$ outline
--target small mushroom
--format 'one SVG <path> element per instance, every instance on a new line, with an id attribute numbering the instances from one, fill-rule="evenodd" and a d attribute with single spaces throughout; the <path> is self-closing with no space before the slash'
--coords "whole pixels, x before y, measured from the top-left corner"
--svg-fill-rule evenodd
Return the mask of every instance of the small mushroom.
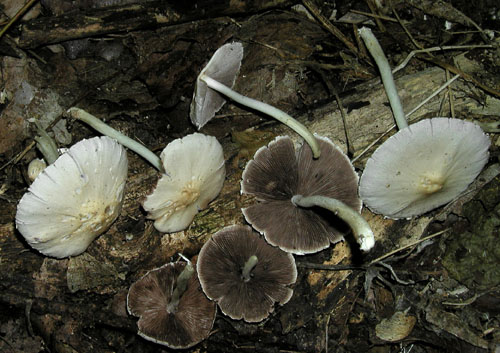
<path id="1" fill-rule="evenodd" d="M 35 180 L 36 178 L 47 166 L 46 162 L 42 159 L 36 158 L 29 163 L 27 172 L 28 176 L 28 177 L 31 182 Z"/>
<path id="2" fill-rule="evenodd" d="M 118 216 L 121 210 L 128 165 L 126 153 L 123 147 L 114 140 L 106 136 L 79 141 L 39 174 L 19 202 L 16 215 L 16 227 L 30 245 L 43 254 L 59 258 L 78 255 L 83 252 L 95 238 L 106 231 Z"/>
<path id="3" fill-rule="evenodd" d="M 388 62 L 379 43 L 369 28 L 363 27 L 358 31 L 377 64 L 395 117 L 399 131 L 380 146 L 368 160 L 360 181 L 359 194 L 367 206 L 374 212 L 392 218 L 409 218 L 420 215 L 449 202 L 458 197 L 477 176 L 485 165 L 488 159 L 489 139 L 479 127 L 472 123 L 458 119 L 444 118 L 426 119 L 408 126 L 394 83 Z"/>
<path id="4" fill-rule="evenodd" d="M 127 307 L 130 314 L 139 317 L 138 324 L 138 334 L 147 340 L 173 348 L 180 349 L 192 347 L 209 336 L 215 319 L 216 311 L 216 305 L 205 296 L 201 289 L 197 274 L 191 263 L 178 262 L 167 264 L 157 269 L 152 270 L 131 286 L 127 298 Z"/>
<path id="5" fill-rule="evenodd" d="M 297 274 L 296 266 L 293 256 L 267 244 L 261 237 L 248 226 L 233 225 L 225 228 L 216 233 L 205 243 L 200 252 L 197 263 L 197 269 L 202 289 L 208 297 L 216 302 L 223 313 L 231 318 L 236 320 L 243 319 L 248 322 L 259 322 L 266 318 L 274 309 L 274 303 L 278 302 L 282 305 L 288 302 L 294 292 L 288 286 L 296 282 Z"/>
<path id="6" fill-rule="evenodd" d="M 238 73 L 243 54 L 243 47 L 241 43 L 234 42 L 226 44 L 217 50 L 207 65 L 198 76 L 191 106 L 190 116 L 192 121 L 199 129 L 214 116 L 215 113 L 221 108 L 225 101 L 218 93 L 219 93 L 249 108 L 259 111 L 272 117 L 284 124 L 288 126 L 300 135 L 311 147 L 315 158 L 319 157 L 320 152 L 317 141 L 305 126 L 286 113 L 268 104 L 242 95 L 234 91 L 232 87 Z"/>
<path id="7" fill-rule="evenodd" d="M 148 218 L 155 220 L 154 225 L 156 229 L 162 232 L 176 232 L 187 228 L 197 213 L 204 208 L 220 193 L 225 177 L 225 162 L 222 147 L 215 137 L 195 133 L 173 141 L 167 145 L 160 155 L 166 173 L 160 178 L 155 189 L 146 199 L 143 204 L 144 209 L 148 212 Z"/>
<path id="8" fill-rule="evenodd" d="M 310 148 L 304 144 L 296 154 L 292 140 L 288 137 L 278 137 L 267 146 L 259 149 L 244 170 L 241 185 L 241 192 L 255 196 L 258 202 L 242 210 L 245 218 L 256 230 L 260 232 L 271 245 L 279 247 L 285 251 L 300 255 L 319 251 L 343 239 L 343 233 L 339 228 L 340 224 L 329 214 L 321 214 L 318 210 L 299 207 L 291 200 L 295 195 L 310 196 L 321 196 L 338 200 L 359 214 L 362 205 L 357 193 L 358 177 L 347 156 L 327 138 L 316 135 L 321 151 L 321 157 L 314 160 Z"/>

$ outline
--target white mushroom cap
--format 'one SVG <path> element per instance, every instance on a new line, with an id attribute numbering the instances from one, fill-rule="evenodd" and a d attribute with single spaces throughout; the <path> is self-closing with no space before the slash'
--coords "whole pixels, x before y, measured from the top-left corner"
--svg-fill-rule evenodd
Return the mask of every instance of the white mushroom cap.
<path id="1" fill-rule="evenodd" d="M 28 244 L 45 255 L 61 258 L 77 255 L 83 252 L 95 238 L 107 230 L 120 213 L 127 173 L 128 162 L 125 149 L 114 140 L 108 137 L 97 137 L 80 141 L 59 157 L 55 162 L 40 173 L 18 204 L 16 216 L 16 227 L 26 240 Z"/>
<path id="2" fill-rule="evenodd" d="M 199 130 L 205 125 L 226 102 L 225 98 L 218 92 L 208 87 L 206 83 L 200 78 L 204 75 L 208 76 L 226 86 L 231 88 L 234 84 L 240 68 L 243 55 L 243 47 L 241 43 L 237 42 L 233 42 L 224 45 L 217 50 L 200 74 L 197 79 L 191 105 L 190 114 L 191 121 Z"/>
<path id="3" fill-rule="evenodd" d="M 457 119 L 443 118 L 424 119 L 399 131 L 378 148 L 368 161 L 360 180 L 359 193 L 365 204 L 374 212 L 390 218 L 408 218 L 422 214 L 453 200 L 476 178 L 488 160 L 490 140 L 478 126 L 472 123 Z"/>
<path id="4" fill-rule="evenodd" d="M 192 221 L 197 212 L 205 208 L 219 193 L 222 187 L 225 176 L 224 157 L 222 147 L 215 137 L 195 133 L 173 141 L 167 145 L 160 155 L 166 173 L 160 179 L 153 193 L 147 196 L 143 206 L 148 213 L 148 218 L 155 220 L 154 227 L 161 232 L 176 232 L 187 228 Z"/>

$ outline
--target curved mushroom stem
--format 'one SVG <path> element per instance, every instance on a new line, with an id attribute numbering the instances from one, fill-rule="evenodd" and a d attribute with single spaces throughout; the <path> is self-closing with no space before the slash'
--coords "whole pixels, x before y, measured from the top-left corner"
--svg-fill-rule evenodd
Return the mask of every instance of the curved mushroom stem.
<path id="1" fill-rule="evenodd" d="M 369 225 L 359 213 L 339 200 L 318 195 L 305 197 L 301 195 L 294 195 L 291 200 L 295 205 L 302 207 L 309 207 L 318 206 L 330 210 L 337 216 L 346 222 L 351 228 L 356 239 L 360 246 L 361 250 L 367 251 L 374 247 L 375 242 L 373 233 Z"/>
<path id="2" fill-rule="evenodd" d="M 34 138 L 36 142 L 37 147 L 42 154 L 44 158 L 48 165 L 49 165 L 55 162 L 59 156 L 56 144 L 53 138 L 48 135 L 47 133 L 39 124 L 35 123 L 36 125 L 38 135 Z"/>
<path id="3" fill-rule="evenodd" d="M 362 27 L 358 31 L 366 46 L 370 53 L 373 57 L 380 71 L 382 81 L 391 106 L 398 129 L 400 130 L 408 126 L 400 99 L 396 88 L 390 66 L 386 57 L 378 41 L 370 29 L 366 27 Z"/>
<path id="4" fill-rule="evenodd" d="M 176 280 L 176 285 L 172 293 L 171 299 L 167 306 L 168 312 L 172 313 L 176 312 L 180 299 L 184 292 L 186 291 L 189 279 L 190 279 L 194 272 L 194 268 L 191 262 L 188 260 L 184 269 L 179 275 Z"/>
<path id="5" fill-rule="evenodd" d="M 247 261 L 246 261 L 242 270 L 242 277 L 244 281 L 244 282 L 248 282 L 251 278 L 251 272 L 257 264 L 258 262 L 258 257 L 255 255 L 251 255 Z"/>
<path id="6" fill-rule="evenodd" d="M 163 166 L 159 157 L 157 156 L 143 145 L 114 129 L 96 117 L 81 109 L 76 107 L 72 107 L 66 112 L 73 118 L 82 121 L 89 125 L 94 129 L 101 133 L 114 139 L 124 146 L 135 152 L 152 164 L 155 168 L 161 172 L 163 172 Z"/>
<path id="7" fill-rule="evenodd" d="M 207 86 L 228 97 L 238 103 L 261 112 L 275 118 L 276 119 L 289 127 L 299 134 L 310 146 L 312 150 L 314 158 L 319 158 L 320 152 L 319 144 L 313 134 L 302 124 L 289 115 L 275 107 L 263 102 L 241 95 L 227 86 L 204 74 L 199 77 L 207 84 Z"/>

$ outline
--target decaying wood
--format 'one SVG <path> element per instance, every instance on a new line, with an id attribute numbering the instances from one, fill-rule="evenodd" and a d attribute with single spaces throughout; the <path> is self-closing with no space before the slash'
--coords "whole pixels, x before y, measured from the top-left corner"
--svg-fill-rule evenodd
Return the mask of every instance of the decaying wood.
<path id="1" fill-rule="evenodd" d="M 114 33 L 122 33 L 135 30 L 157 28 L 162 26 L 178 24 L 193 21 L 224 16 L 234 16 L 240 14 L 249 14 L 275 8 L 285 8 L 294 2 L 287 0 L 263 0 L 261 1 L 242 2 L 226 1 L 206 1 L 199 4 L 196 8 L 185 10 L 172 7 L 164 1 L 151 2 L 99 9 L 89 9 L 82 13 L 71 13 L 58 16 L 35 19 L 23 25 L 19 45 L 23 48 L 32 48 L 70 40 Z"/>

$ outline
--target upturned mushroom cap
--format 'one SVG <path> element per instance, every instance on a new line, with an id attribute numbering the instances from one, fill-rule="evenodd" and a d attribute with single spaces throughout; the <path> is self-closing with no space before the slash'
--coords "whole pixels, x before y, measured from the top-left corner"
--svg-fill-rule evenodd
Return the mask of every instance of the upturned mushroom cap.
<path id="1" fill-rule="evenodd" d="M 292 140 L 288 137 L 278 137 L 267 146 L 260 148 L 244 170 L 241 185 L 241 192 L 254 195 L 259 202 L 243 210 L 244 216 L 254 229 L 262 233 L 270 244 L 279 247 L 283 250 L 296 254 L 314 253 L 328 247 L 331 242 L 337 242 L 343 239 L 343 234 L 339 229 L 338 220 L 330 212 L 321 213 L 316 209 L 298 208 L 291 200 L 294 195 L 310 196 L 319 195 L 337 199 L 360 213 L 362 205 L 357 193 L 358 177 L 347 156 L 327 138 L 316 135 L 321 151 L 321 157 L 315 160 L 308 145 L 304 144 L 296 154 Z"/>
<path id="2" fill-rule="evenodd" d="M 224 314 L 236 320 L 243 319 L 248 322 L 258 322 L 266 318 L 274 309 L 274 303 L 278 302 L 282 305 L 288 302 L 294 292 L 288 286 L 296 282 L 297 272 L 293 256 L 267 244 L 261 237 L 248 226 L 235 225 L 227 227 L 216 233 L 203 246 L 198 257 L 197 270 L 202 288 L 206 295 L 217 303 Z M 251 256 L 256 256 L 257 260 L 247 280 L 242 276 L 243 268 Z"/>
<path id="3" fill-rule="evenodd" d="M 423 214 L 456 198 L 478 175 L 488 160 L 490 140 L 477 125 L 457 119 L 443 118 L 424 119 L 401 130 L 391 137 L 376 150 L 367 162 L 359 186 L 360 197 L 372 211 L 390 218 L 408 218 Z"/>
<path id="4" fill-rule="evenodd" d="M 131 286 L 127 298 L 127 307 L 130 314 L 138 317 L 138 334 L 148 340 L 173 348 L 189 348 L 207 338 L 213 326 L 216 314 L 216 305 L 205 296 L 200 287 L 198 277 L 195 272 L 188 281 L 187 289 L 181 296 L 176 309 L 169 311 L 169 304 L 172 297 L 178 276 L 187 264 L 183 262 L 178 262 L 167 264 L 157 269 L 152 270 Z"/>
<path id="5" fill-rule="evenodd" d="M 78 255 L 84 251 L 95 238 L 106 231 L 118 216 L 121 210 L 128 165 L 126 151 L 113 139 L 106 137 L 97 137 L 77 143 L 39 174 L 18 204 L 16 216 L 16 227 L 30 245 L 43 254 L 59 258 Z"/>
<path id="6" fill-rule="evenodd" d="M 148 218 L 155 220 L 154 225 L 160 232 L 175 232 L 187 228 L 197 213 L 208 205 L 219 193 L 223 185 L 225 174 L 224 157 L 222 147 L 215 137 L 195 133 L 173 141 L 167 145 L 161 154 L 161 159 L 166 173 L 160 179 L 153 193 L 147 196 L 143 206 L 148 213 Z"/>
<path id="7" fill-rule="evenodd" d="M 231 88 L 234 84 L 240 68 L 243 55 L 243 47 L 241 43 L 237 42 L 233 42 L 224 45 L 217 50 L 200 74 L 197 79 L 190 110 L 190 117 L 192 122 L 199 130 L 207 123 L 224 104 L 226 100 L 223 96 L 216 91 L 208 87 L 206 83 L 199 78 L 204 74 Z"/>

